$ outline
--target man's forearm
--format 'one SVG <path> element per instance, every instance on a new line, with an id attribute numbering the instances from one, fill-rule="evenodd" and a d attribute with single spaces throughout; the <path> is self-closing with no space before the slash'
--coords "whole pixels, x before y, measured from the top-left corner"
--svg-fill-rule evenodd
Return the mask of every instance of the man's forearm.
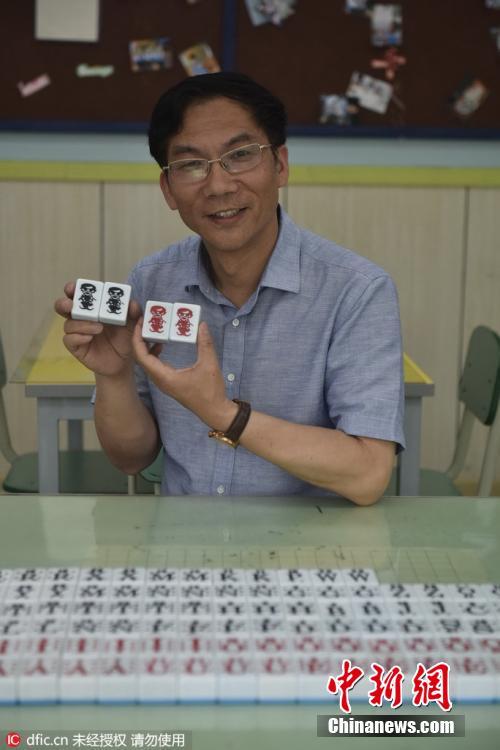
<path id="1" fill-rule="evenodd" d="M 96 375 L 96 395 L 94 416 L 96 429 L 100 441 L 111 462 L 127 474 L 135 474 L 153 461 L 159 449 L 159 436 L 157 426 L 151 414 L 137 394 L 133 372 L 117 377 L 111 377 Z"/>
<path id="2" fill-rule="evenodd" d="M 376 501 L 383 493 L 390 477 L 394 454 L 394 443 L 354 437 L 334 429 L 296 424 L 257 412 L 253 411 L 239 443 L 253 453 L 265 459 L 307 482 L 339 494 L 361 505 L 367 505 Z"/>

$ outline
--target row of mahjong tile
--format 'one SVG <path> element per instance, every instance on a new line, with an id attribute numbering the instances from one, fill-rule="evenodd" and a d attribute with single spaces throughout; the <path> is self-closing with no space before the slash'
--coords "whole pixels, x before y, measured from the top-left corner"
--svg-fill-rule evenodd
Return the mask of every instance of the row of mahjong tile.
<path id="1" fill-rule="evenodd" d="M 500 608 L 500 588 L 495 584 L 484 584 L 473 586 L 450 584 L 436 588 L 440 585 L 413 584 L 413 588 L 396 584 L 381 584 L 377 587 L 355 586 L 276 584 L 250 582 L 246 585 L 229 583 L 208 585 L 197 583 L 151 583 L 135 584 L 110 582 L 88 583 L 77 581 L 55 583 L 49 580 L 34 582 L 21 582 L 13 580 L 0 585 L 0 602 L 83 599 L 110 600 L 127 598 L 131 600 L 172 599 L 234 600 L 240 602 L 266 599 L 280 601 L 304 599 L 319 602 L 334 600 L 344 606 L 357 601 L 381 607 L 392 606 L 397 603 L 408 612 L 414 607 L 423 607 L 433 603 L 435 613 L 457 608 L 463 612 L 469 604 L 472 612 L 498 612 Z"/>
<path id="2" fill-rule="evenodd" d="M 459 656 L 469 654 L 486 654 L 500 658 L 500 634 L 496 637 L 478 637 L 450 636 L 440 637 L 404 636 L 396 637 L 366 636 L 338 636 L 290 635 L 286 636 L 268 635 L 250 635 L 246 637 L 224 634 L 207 638 L 195 636 L 180 637 L 149 635 L 145 636 L 127 635 L 103 638 L 99 635 L 67 636 L 28 635 L 4 637 L 0 639 L 0 658 L 14 658 L 21 655 L 54 653 L 77 654 L 88 656 L 100 654 L 173 653 L 187 653 L 234 654 L 251 652 L 307 654 L 332 653 L 354 657 L 359 653 L 387 656 L 397 653 L 413 656 L 434 658 L 436 654 L 451 653 Z"/>
<path id="3" fill-rule="evenodd" d="M 316 636 L 347 635 L 354 637 L 365 635 L 390 635 L 396 637 L 405 635 L 440 636 L 451 635 L 500 637 L 500 621 L 486 618 L 437 618 L 433 620 L 417 619 L 360 618 L 356 619 L 338 618 L 334 619 L 304 618 L 230 618 L 156 617 L 144 618 L 122 617 L 85 617 L 77 616 L 66 618 L 13 618 L 0 620 L 0 637 L 23 635 L 75 635 L 82 634 L 125 635 L 143 634 L 180 636 L 195 635 L 238 634 L 247 637 L 269 633 L 277 637 L 286 637 L 292 635 L 312 635 Z"/>
<path id="4" fill-rule="evenodd" d="M 334 704 L 337 698 L 327 692 L 328 675 L 341 672 L 342 659 L 327 655 L 297 658 L 273 655 L 247 657 L 240 654 L 221 659 L 202 655 L 176 655 L 151 654 L 140 657 L 83 658 L 77 655 L 55 658 L 40 656 L 18 660 L 3 660 L 0 682 L 0 703 L 85 701 L 100 702 L 114 701 L 145 702 L 153 701 L 186 702 L 205 700 L 210 702 L 247 700 L 253 702 L 271 700 L 297 701 L 304 700 L 326 700 Z M 449 690 L 452 699 L 496 701 L 500 698 L 500 661 L 451 657 Z M 402 656 L 399 660 L 385 659 L 376 661 L 386 670 L 397 664 L 403 672 L 402 696 L 410 699 L 414 693 L 413 677 L 420 663 L 427 669 L 442 661 L 442 656 L 433 661 L 428 658 L 413 661 Z M 350 699 L 366 702 L 373 684 L 369 679 L 374 661 L 369 654 L 358 654 L 355 662 L 365 674 L 350 692 Z"/>
<path id="5" fill-rule="evenodd" d="M 71 316 L 74 320 L 85 320 L 120 326 L 126 325 L 131 293 L 131 285 L 114 282 L 104 282 L 87 279 L 77 279 L 73 300 Z M 199 305 L 181 302 L 170 303 L 157 301 L 148 301 L 145 308 L 142 335 L 146 341 L 163 342 L 170 340 L 192 343 L 196 342 L 199 321 L 201 309 Z"/>
<path id="6" fill-rule="evenodd" d="M 47 581 L 71 583 L 77 580 L 81 582 L 124 582 L 141 584 L 157 582 L 170 583 L 197 583 L 201 585 L 233 584 L 244 585 L 259 583 L 286 585 L 300 583 L 316 587 L 327 584 L 335 584 L 338 590 L 356 588 L 359 596 L 373 596 L 411 598 L 447 598 L 456 596 L 484 598 L 500 597 L 500 583 L 432 583 L 380 584 L 374 570 L 365 568 L 323 569 L 268 569 L 228 568 L 153 568 L 139 567 L 117 568 L 26 568 L 0 569 L 0 588 L 7 580 L 36 583 Z"/>
<path id="7" fill-rule="evenodd" d="M 102 567 L 86 568 L 74 567 L 24 568 L 0 569 L 0 583 L 9 580 L 38 582 L 43 580 L 70 581 L 77 579 L 81 581 L 123 581 L 139 583 L 153 581 L 190 582 L 194 580 L 203 583 L 261 581 L 276 582 L 280 581 L 291 582 L 301 581 L 314 583 L 316 579 L 320 582 L 345 583 L 353 585 L 361 583 L 370 584 L 379 584 L 375 570 L 364 568 L 326 569 L 296 569 L 236 568 L 197 568 L 180 566 L 178 567 L 125 567 L 120 568 Z"/>
<path id="8" fill-rule="evenodd" d="M 139 615 L 147 614 L 231 616 L 245 617 L 259 615 L 317 617 L 363 617 L 376 616 L 428 618 L 454 616 L 469 618 L 492 617 L 497 619 L 500 614 L 500 602 L 480 600 L 426 600 L 420 601 L 365 599 L 337 600 L 289 597 L 285 598 L 213 598 L 192 596 L 159 598 L 151 597 L 134 597 L 128 595 L 99 599 L 82 597 L 66 598 L 6 598 L 0 602 L 0 620 L 13 617 L 51 616 L 120 614 Z"/>

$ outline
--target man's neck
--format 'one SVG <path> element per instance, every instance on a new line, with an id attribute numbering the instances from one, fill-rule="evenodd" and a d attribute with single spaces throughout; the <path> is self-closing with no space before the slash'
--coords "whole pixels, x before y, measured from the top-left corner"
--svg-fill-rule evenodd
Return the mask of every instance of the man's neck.
<path id="1" fill-rule="evenodd" d="M 276 243 L 279 231 L 278 224 L 274 236 L 268 240 L 267 244 L 261 247 L 249 248 L 234 252 L 230 251 L 223 253 L 205 247 L 207 265 L 214 286 L 239 309 L 256 290 Z"/>

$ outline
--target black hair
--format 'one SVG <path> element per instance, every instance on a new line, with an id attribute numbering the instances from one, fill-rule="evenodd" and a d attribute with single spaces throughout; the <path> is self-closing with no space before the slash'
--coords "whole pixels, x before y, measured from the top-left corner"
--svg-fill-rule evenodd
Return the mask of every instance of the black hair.
<path id="1" fill-rule="evenodd" d="M 185 113 L 190 105 L 220 97 L 224 97 L 239 103 L 249 111 L 257 124 L 266 134 L 271 145 L 276 148 L 285 142 L 287 119 L 285 108 L 282 102 L 268 90 L 246 75 L 232 72 L 218 72 L 189 77 L 165 91 L 156 104 L 151 117 L 148 134 L 150 153 L 161 167 L 166 166 L 168 142 L 170 138 L 181 130 Z"/>

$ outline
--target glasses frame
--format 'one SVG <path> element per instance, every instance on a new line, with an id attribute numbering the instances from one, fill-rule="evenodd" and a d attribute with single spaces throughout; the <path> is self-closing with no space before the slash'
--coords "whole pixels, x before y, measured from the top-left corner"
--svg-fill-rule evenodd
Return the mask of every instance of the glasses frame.
<path id="1" fill-rule="evenodd" d="M 262 161 L 262 150 L 268 148 L 274 149 L 275 147 L 271 144 L 248 143 L 235 148 L 223 154 L 218 158 L 209 160 L 200 157 L 194 157 L 185 159 L 175 160 L 162 168 L 162 171 L 168 174 L 172 166 L 193 161 L 197 161 L 206 164 L 206 173 L 203 177 L 198 179 L 188 180 L 182 184 L 195 184 L 200 183 L 208 177 L 210 173 L 212 164 L 219 163 L 226 172 L 231 175 L 241 174 L 256 168 Z M 260 150 L 260 161 L 252 167 L 245 168 L 236 172 L 230 171 L 224 161 L 227 157 L 233 153 L 251 146 L 258 146 Z"/>

